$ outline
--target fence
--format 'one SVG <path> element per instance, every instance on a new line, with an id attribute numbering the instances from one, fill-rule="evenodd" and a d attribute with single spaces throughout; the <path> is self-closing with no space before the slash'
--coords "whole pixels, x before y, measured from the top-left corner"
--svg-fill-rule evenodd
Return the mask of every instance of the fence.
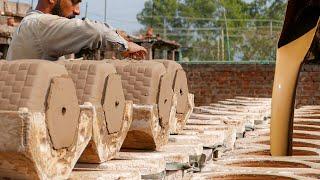
<path id="1" fill-rule="evenodd" d="M 107 22 L 114 24 L 120 24 L 124 31 L 127 27 L 140 25 L 139 22 L 144 21 L 149 21 L 154 29 L 155 34 L 159 34 L 160 36 L 170 40 L 174 40 L 181 44 L 180 60 L 188 62 L 208 61 L 241 62 L 245 61 L 264 62 L 275 61 L 277 42 L 283 23 L 282 21 L 269 19 L 228 19 L 225 14 L 218 17 L 210 18 L 180 17 L 146 16 L 138 16 L 137 19 L 111 18 L 107 18 Z M 94 12 L 88 11 L 89 18 L 99 19 L 103 16 L 103 12 Z M 137 33 L 145 34 L 145 30 L 142 25 L 142 30 Z M 22 2 L 32 2 L 32 0 L 20 0 Z M 82 9 L 85 8 L 85 3 L 82 4 Z M 17 0 L 10 0 L 13 1 L 19 1 Z"/>
<path id="2" fill-rule="evenodd" d="M 257 62 L 264 61 L 275 61 L 277 45 L 277 41 L 281 31 L 283 22 L 277 20 L 255 19 L 223 19 L 203 18 L 181 17 L 177 18 L 167 17 L 158 17 L 146 16 L 137 18 L 144 20 L 148 19 L 155 24 L 152 24 L 154 32 L 162 37 L 177 41 L 181 44 L 181 61 L 228 61 L 232 62 L 245 61 L 252 61 Z M 151 20 L 154 18 L 158 18 L 153 21 Z"/>

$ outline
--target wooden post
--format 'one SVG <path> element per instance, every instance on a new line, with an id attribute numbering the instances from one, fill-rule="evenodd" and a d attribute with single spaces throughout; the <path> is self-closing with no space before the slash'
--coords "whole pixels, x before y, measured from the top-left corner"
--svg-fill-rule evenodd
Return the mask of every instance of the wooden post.
<path id="1" fill-rule="evenodd" d="M 167 56 L 168 60 L 172 60 L 175 61 L 175 55 L 176 51 L 174 50 L 170 50 L 169 49 L 168 54 Z"/>
<path id="2" fill-rule="evenodd" d="M 222 51 L 221 56 L 222 54 L 222 59 L 220 60 L 225 61 L 225 53 L 224 38 L 224 31 L 225 30 L 221 29 L 221 44 L 222 42 L 221 47 Z"/>
<path id="3" fill-rule="evenodd" d="M 153 51 L 152 46 L 154 46 L 150 43 L 142 43 L 142 46 L 146 48 L 147 50 L 146 60 L 152 60 L 153 58 Z"/>

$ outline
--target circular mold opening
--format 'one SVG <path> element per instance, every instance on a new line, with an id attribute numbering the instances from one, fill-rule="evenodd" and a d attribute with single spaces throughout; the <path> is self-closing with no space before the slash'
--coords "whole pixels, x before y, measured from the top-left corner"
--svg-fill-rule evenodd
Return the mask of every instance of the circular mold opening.
<path id="1" fill-rule="evenodd" d="M 320 155 L 316 152 L 305 150 L 293 149 L 293 156 L 317 156 Z M 260 150 L 262 151 L 257 151 L 246 153 L 248 155 L 266 156 L 270 156 L 271 155 L 270 150 Z"/>
<path id="2" fill-rule="evenodd" d="M 306 115 L 302 116 L 300 116 L 301 118 L 314 119 L 319 119 L 320 118 L 319 114 L 311 114 L 310 116 Z"/>
<path id="3" fill-rule="evenodd" d="M 320 132 L 320 128 L 318 127 L 312 127 L 298 126 L 294 126 L 294 130 L 310 131 L 315 131 Z"/>
<path id="4" fill-rule="evenodd" d="M 293 138 L 306 139 L 310 139 L 319 140 L 320 138 L 320 136 L 316 135 L 301 133 L 293 133 Z M 261 136 L 270 136 L 270 134 L 268 133 L 264 134 Z"/>
<path id="5" fill-rule="evenodd" d="M 312 121 L 297 121 L 299 122 L 294 122 L 294 124 L 307 125 L 309 125 L 320 126 L 320 122 Z"/>
<path id="6" fill-rule="evenodd" d="M 180 90 L 180 94 L 182 97 L 183 93 L 182 89 L 180 89 Z"/>
<path id="7" fill-rule="evenodd" d="M 258 175 L 252 174 L 241 174 L 237 175 L 229 175 L 215 176 L 211 177 L 215 179 L 230 180 L 264 180 L 268 179 L 285 180 L 294 180 L 294 178 L 286 177 L 282 176 L 270 175 L 262 175 L 256 174 Z"/>
<path id="8" fill-rule="evenodd" d="M 316 135 L 301 133 L 294 133 L 293 136 L 293 138 L 306 139 L 312 139 L 319 140 L 320 138 L 320 136 Z"/>
<path id="9" fill-rule="evenodd" d="M 307 147 L 320 149 L 320 145 L 306 142 L 297 141 L 293 141 L 293 147 Z"/>
<path id="10" fill-rule="evenodd" d="M 66 107 L 62 107 L 61 111 L 62 115 L 65 115 L 67 111 Z"/>
<path id="11" fill-rule="evenodd" d="M 307 161 L 315 163 L 320 163 L 320 160 L 307 160 Z"/>
<path id="12" fill-rule="evenodd" d="M 292 162 L 280 161 L 262 160 L 260 161 L 241 161 L 229 164 L 230 166 L 245 167 L 266 167 L 283 168 L 311 168 L 311 167 L 305 164 Z"/>
<path id="13" fill-rule="evenodd" d="M 120 103 L 118 102 L 120 101 L 116 101 L 115 103 L 115 107 L 118 107 Z"/>
<path id="14" fill-rule="evenodd" d="M 264 141 L 262 141 L 256 142 L 259 144 L 270 145 L 270 141 L 268 140 Z"/>
<path id="15" fill-rule="evenodd" d="M 315 144 L 306 142 L 297 141 L 293 141 L 293 147 L 307 147 L 320 149 L 320 145 Z M 270 141 L 268 140 L 266 141 L 261 141 L 257 143 L 259 144 L 270 145 Z"/>
<path id="16" fill-rule="evenodd" d="M 270 134 L 268 133 L 264 133 L 260 135 L 258 136 L 270 136 Z"/>
<path id="17" fill-rule="evenodd" d="M 302 174 L 301 176 L 312 178 L 316 179 L 320 179 L 320 175 L 318 174 L 313 174 L 309 173 L 307 174 Z"/>

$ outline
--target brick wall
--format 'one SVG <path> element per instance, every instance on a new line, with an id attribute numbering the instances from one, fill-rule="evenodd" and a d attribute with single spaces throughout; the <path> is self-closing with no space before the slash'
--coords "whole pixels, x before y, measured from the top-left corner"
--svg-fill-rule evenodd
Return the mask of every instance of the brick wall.
<path id="1" fill-rule="evenodd" d="M 275 64 L 182 64 L 187 73 L 189 86 L 190 91 L 195 94 L 195 101 L 196 105 L 204 105 L 228 98 L 232 98 L 236 96 L 261 97 L 271 97 L 274 74 Z M 320 104 L 320 65 L 305 64 L 302 68 L 299 79 L 299 84 L 297 90 L 297 105 Z"/>

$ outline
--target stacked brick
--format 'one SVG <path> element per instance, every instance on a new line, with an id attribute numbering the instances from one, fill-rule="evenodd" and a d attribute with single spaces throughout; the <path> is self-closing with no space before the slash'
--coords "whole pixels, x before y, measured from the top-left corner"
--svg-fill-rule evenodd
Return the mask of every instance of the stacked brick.
<path id="1" fill-rule="evenodd" d="M 195 101 L 196 105 L 205 105 L 229 98 L 233 98 L 237 96 L 258 97 L 271 97 L 273 83 L 275 64 L 209 64 L 205 63 L 203 64 L 184 64 L 182 65 L 187 74 L 190 92 L 196 96 Z M 304 105 L 320 105 L 320 100 L 319 88 L 320 86 L 320 68 L 319 64 L 304 64 L 301 70 L 297 91 L 296 103 L 297 107 Z"/>

